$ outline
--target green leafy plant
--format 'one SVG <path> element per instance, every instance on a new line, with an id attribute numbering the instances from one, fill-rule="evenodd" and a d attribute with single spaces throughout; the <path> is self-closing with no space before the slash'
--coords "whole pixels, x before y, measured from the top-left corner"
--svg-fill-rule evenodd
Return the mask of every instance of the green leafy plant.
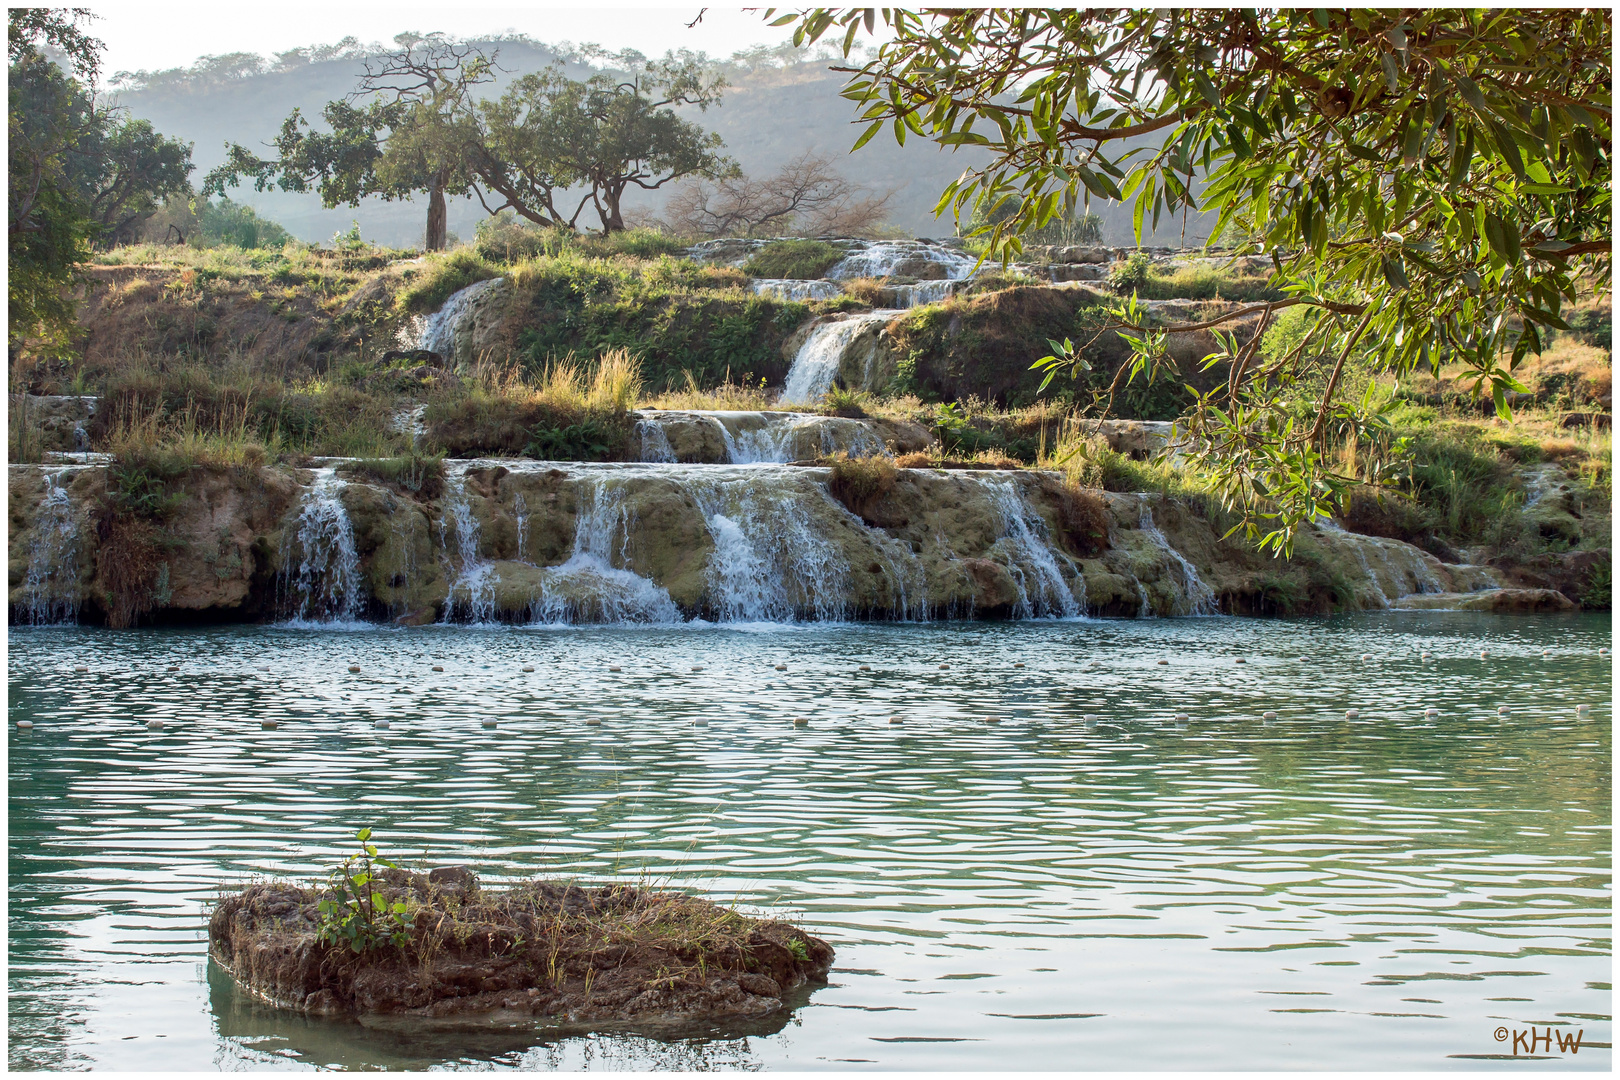
<path id="1" fill-rule="evenodd" d="M 1142 290 L 1148 283 L 1152 266 L 1152 259 L 1143 252 L 1134 252 L 1124 260 L 1113 264 L 1109 269 L 1107 283 L 1115 291 L 1123 294 Z"/>
<path id="2" fill-rule="evenodd" d="M 803 962 L 808 962 L 809 956 L 807 945 L 802 939 L 796 938 L 790 938 L 787 944 L 787 948 L 796 960 Z"/>
<path id="3" fill-rule="evenodd" d="M 369 842 L 373 831 L 368 827 L 356 832 L 361 850 L 328 873 L 328 887 L 334 895 L 320 901 L 317 907 L 319 914 L 318 940 L 323 943 L 346 944 L 357 954 L 388 946 L 402 946 L 409 941 L 409 925 L 406 919 L 407 906 L 402 900 L 389 904 L 383 894 L 374 888 L 378 869 L 396 869 L 395 864 L 379 855 L 377 847 Z"/>

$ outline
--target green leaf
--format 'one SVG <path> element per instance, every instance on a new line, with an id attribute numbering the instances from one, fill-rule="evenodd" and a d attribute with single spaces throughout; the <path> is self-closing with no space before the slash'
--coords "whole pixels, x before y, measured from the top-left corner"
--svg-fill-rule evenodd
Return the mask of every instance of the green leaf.
<path id="1" fill-rule="evenodd" d="M 372 830 L 368 827 L 359 830 L 355 837 L 362 842 L 369 840 L 372 834 Z"/>
<path id="2" fill-rule="evenodd" d="M 851 153 L 860 149 L 872 139 L 883 126 L 884 121 L 878 120 L 868 127 L 851 149 Z"/>
<path id="3" fill-rule="evenodd" d="M 1497 416 L 1504 421 L 1511 421 L 1512 415 L 1506 400 L 1504 389 L 1501 383 L 1493 383 L 1492 393 Z"/>

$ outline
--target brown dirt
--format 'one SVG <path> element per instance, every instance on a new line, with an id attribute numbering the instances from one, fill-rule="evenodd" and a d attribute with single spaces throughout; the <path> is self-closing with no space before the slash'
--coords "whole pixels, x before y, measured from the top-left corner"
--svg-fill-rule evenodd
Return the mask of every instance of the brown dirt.
<path id="1" fill-rule="evenodd" d="M 390 902 L 408 903 L 409 943 L 356 954 L 347 946 L 318 942 L 318 903 L 329 892 L 283 883 L 256 884 L 221 899 L 210 922 L 210 954 L 252 995 L 276 1005 L 314 1015 L 375 1021 L 391 1018 L 454 1028 L 563 1023 L 658 1029 L 756 1018 L 782 1010 L 791 990 L 824 982 L 834 956 L 828 944 L 785 922 L 755 919 L 684 894 L 618 885 L 593 887 L 534 880 L 500 890 L 483 890 L 465 868 L 444 868 L 429 875 L 384 870 L 382 890 Z"/>

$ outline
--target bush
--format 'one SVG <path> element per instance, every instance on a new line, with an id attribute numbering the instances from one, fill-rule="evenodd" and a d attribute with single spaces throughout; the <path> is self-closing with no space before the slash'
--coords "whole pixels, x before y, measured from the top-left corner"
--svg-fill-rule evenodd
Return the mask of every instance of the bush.
<path id="1" fill-rule="evenodd" d="M 751 277 L 807 280 L 823 277 L 830 268 L 846 256 L 844 249 L 822 241 L 810 240 L 783 240 L 768 244 L 753 255 L 742 268 Z"/>
<path id="2" fill-rule="evenodd" d="M 437 311 L 451 295 L 479 281 L 501 276 L 500 270 L 472 250 L 462 249 L 445 256 L 428 257 L 426 266 L 409 286 L 400 293 L 396 303 L 400 310 L 413 314 L 427 314 Z"/>
<path id="3" fill-rule="evenodd" d="M 349 463 L 344 467 L 346 472 L 362 480 L 381 484 L 426 500 L 438 498 L 444 490 L 444 468 L 442 455 L 426 456 L 413 452 L 396 457 L 361 459 Z"/>
<path id="4" fill-rule="evenodd" d="M 836 386 L 827 391 L 822 403 L 824 412 L 834 416 L 855 419 L 865 419 L 869 414 L 865 406 L 872 403 L 871 395 L 864 392 Z"/>
<path id="5" fill-rule="evenodd" d="M 828 486 L 834 497 L 858 514 L 857 508 L 893 489 L 897 478 L 897 464 L 887 456 L 853 457 L 842 451 L 822 461 L 832 468 Z"/>
<path id="6" fill-rule="evenodd" d="M 423 417 L 428 427 L 425 441 L 455 457 L 495 455 L 535 457 L 550 460 L 597 460 L 623 458 L 627 455 L 632 428 L 627 415 L 639 396 L 640 382 L 637 360 L 621 349 L 602 357 L 589 375 L 579 363 L 564 361 L 552 363 L 538 380 L 530 380 L 520 367 L 475 372 L 473 386 L 466 396 L 451 402 L 430 405 Z"/>
<path id="7" fill-rule="evenodd" d="M 1043 477 L 1043 484 L 1053 498 L 1060 535 L 1074 554 L 1084 556 L 1097 554 L 1107 547 L 1109 531 L 1109 512 L 1106 504 L 1100 496 L 1073 483 L 1060 483 Z"/>
<path id="8" fill-rule="evenodd" d="M 1139 292 L 1147 285 L 1152 267 L 1151 257 L 1142 252 L 1133 252 L 1129 257 L 1112 265 L 1108 272 L 1107 283 L 1110 288 L 1119 293 Z"/>

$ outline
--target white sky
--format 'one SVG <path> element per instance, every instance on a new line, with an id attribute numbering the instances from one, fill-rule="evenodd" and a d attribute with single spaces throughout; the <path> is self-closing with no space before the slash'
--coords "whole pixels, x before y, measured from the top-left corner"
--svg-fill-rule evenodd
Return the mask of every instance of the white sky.
<path id="1" fill-rule="evenodd" d="M 443 5 L 428 7 L 370 4 L 162 4 L 124 0 L 89 0 L 88 6 L 100 16 L 89 29 L 107 45 L 102 68 L 108 75 L 121 70 L 157 70 L 191 65 L 199 56 L 248 51 L 265 55 L 314 44 L 330 44 L 352 34 L 362 42 L 390 42 L 394 34 L 407 30 L 425 33 L 439 31 L 461 38 L 516 29 L 541 42 L 593 42 L 611 49 L 633 48 L 654 57 L 669 49 L 687 48 L 721 58 L 757 43 L 775 44 L 784 40 L 791 29 L 766 26 L 762 7 L 748 13 L 739 8 L 708 8 L 699 26 L 687 29 L 704 5 L 643 0 L 638 6 L 534 5 L 515 7 Z"/>

